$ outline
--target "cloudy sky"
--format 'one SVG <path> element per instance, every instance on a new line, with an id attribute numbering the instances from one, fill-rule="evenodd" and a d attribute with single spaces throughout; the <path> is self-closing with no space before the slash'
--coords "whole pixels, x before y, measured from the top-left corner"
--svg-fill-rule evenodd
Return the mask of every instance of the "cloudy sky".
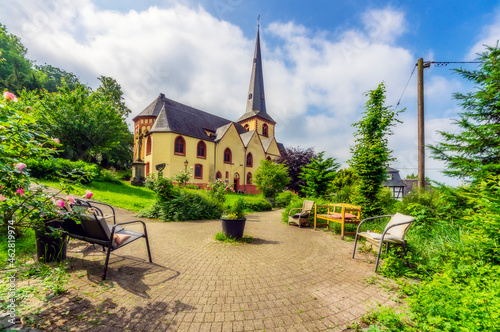
<path id="1" fill-rule="evenodd" d="M 236 120 L 245 110 L 258 18 L 260 14 L 263 63 L 268 112 L 277 122 L 276 139 L 287 146 L 314 147 L 317 152 L 324 151 L 345 166 L 354 140 L 352 124 L 360 120 L 367 100 L 365 93 L 384 81 L 387 89 L 387 105 L 406 109 L 399 117 L 404 122 L 397 126 L 389 141 L 397 161 L 391 165 L 405 175 L 417 172 L 417 114 L 416 72 L 410 77 L 418 57 L 428 61 L 473 61 L 486 43 L 493 46 L 500 37 L 500 2 L 488 0 L 464 1 L 404 1 L 320 0 L 314 1 L 282 0 L 156 0 L 142 1 L 120 0 L 13 0 L 0 2 L 0 21 L 28 47 L 28 57 L 38 64 L 50 64 L 74 73 L 85 83 L 96 88 L 99 75 L 112 76 L 122 86 L 127 104 L 135 116 L 161 93 L 174 100 L 227 118 Z M 452 93 L 469 91 L 474 88 L 451 70 L 460 66 L 470 69 L 476 68 L 474 64 L 450 65 L 425 69 L 426 144 L 434 144 L 441 139 L 435 130 L 456 131 L 452 123 L 460 109 L 452 97 Z M 427 152 L 426 175 L 432 179 L 452 184 L 459 183 L 441 175 L 444 164 L 431 159 Z"/>

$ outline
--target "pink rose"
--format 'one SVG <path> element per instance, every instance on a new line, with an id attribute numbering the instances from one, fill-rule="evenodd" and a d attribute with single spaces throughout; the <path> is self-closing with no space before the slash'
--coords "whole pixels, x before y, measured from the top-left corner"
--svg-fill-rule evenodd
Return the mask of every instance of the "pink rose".
<path id="1" fill-rule="evenodd" d="M 58 208 L 63 209 L 65 204 L 66 203 L 62 200 L 57 200 L 56 203 L 55 203 Z"/>
<path id="2" fill-rule="evenodd" d="M 20 195 L 21 196 L 25 195 L 24 194 L 24 192 L 23 188 L 18 188 L 16 191 L 16 193 Z"/>
<path id="3" fill-rule="evenodd" d="M 70 204 L 74 204 L 75 203 L 75 199 L 72 197 L 68 196 L 67 199 L 68 200 Z"/>
<path id="4" fill-rule="evenodd" d="M 26 164 L 24 163 L 18 163 L 15 165 L 15 169 L 22 173 L 24 169 L 26 166 Z"/>
<path id="5" fill-rule="evenodd" d="M 4 195 L 0 194 L 0 202 L 2 202 L 6 200 L 7 199 Z"/>
<path id="6" fill-rule="evenodd" d="M 17 99 L 15 95 L 14 94 L 7 91 L 6 90 L 3 94 L 4 98 L 8 100 L 10 100 L 16 102 L 17 102 Z"/>
<path id="7" fill-rule="evenodd" d="M 87 198 L 85 199 L 90 199 L 93 195 L 93 194 L 90 190 L 86 190 L 86 193 L 81 197 Z"/>
<path id="8" fill-rule="evenodd" d="M 53 141 L 58 144 L 60 143 L 60 140 L 57 138 L 53 138 Z"/>

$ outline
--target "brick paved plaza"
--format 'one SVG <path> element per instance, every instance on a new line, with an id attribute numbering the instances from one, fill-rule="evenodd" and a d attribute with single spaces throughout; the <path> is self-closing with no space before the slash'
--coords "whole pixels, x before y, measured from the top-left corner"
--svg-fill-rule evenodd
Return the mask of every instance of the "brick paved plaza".
<path id="1" fill-rule="evenodd" d="M 377 284 L 367 282 L 374 274 L 374 255 L 360 255 L 355 260 L 351 259 L 353 242 L 340 240 L 340 236 L 319 230 L 289 226 L 281 222 L 281 210 L 248 215 L 245 234 L 254 237 L 253 244 L 218 243 L 213 236 L 221 230 L 221 221 L 172 222 L 167 224 L 148 220 L 147 224 L 154 264 L 148 264 L 145 241 L 141 239 L 111 254 L 107 282 L 101 280 L 105 255 L 100 248 L 94 249 L 82 241 L 70 240 L 68 251 L 71 267 L 68 293 L 42 304 L 39 316 L 44 330 L 107 331 L 264 331 L 341 331 L 358 319 L 377 303 L 392 305 L 390 295 Z M 119 210 L 119 222 L 138 219 L 125 210 Z"/>

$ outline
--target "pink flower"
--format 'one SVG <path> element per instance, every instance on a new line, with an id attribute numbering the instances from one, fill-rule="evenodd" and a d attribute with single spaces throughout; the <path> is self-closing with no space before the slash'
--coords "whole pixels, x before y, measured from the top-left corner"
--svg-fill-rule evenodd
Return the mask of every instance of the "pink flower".
<path id="1" fill-rule="evenodd" d="M 22 173 L 24 169 L 26 166 L 26 164 L 24 163 L 18 163 L 15 165 L 15 169 Z"/>
<path id="2" fill-rule="evenodd" d="M 65 204 L 66 203 L 62 200 L 57 200 L 56 203 L 55 203 L 58 208 L 63 209 Z"/>
<path id="3" fill-rule="evenodd" d="M 68 200 L 70 204 L 74 204 L 75 203 L 75 199 L 72 197 L 68 196 L 67 199 Z"/>
<path id="4" fill-rule="evenodd" d="M 0 194 L 0 202 L 2 202 L 6 200 L 7 199 L 4 195 Z"/>
<path id="5" fill-rule="evenodd" d="M 60 140 L 57 138 L 53 138 L 53 141 L 58 144 L 60 143 Z"/>
<path id="6" fill-rule="evenodd" d="M 20 195 L 21 196 L 25 195 L 24 194 L 24 192 L 23 188 L 18 188 L 16 191 L 16 193 Z"/>
<path id="7" fill-rule="evenodd" d="M 93 194 L 90 190 L 86 190 L 86 193 L 81 197 L 87 198 L 85 199 L 90 199 L 93 195 Z"/>
<path id="8" fill-rule="evenodd" d="M 14 94 L 7 91 L 6 90 L 3 94 L 4 98 L 8 100 L 10 100 L 16 102 L 17 102 L 17 99 L 15 95 Z"/>

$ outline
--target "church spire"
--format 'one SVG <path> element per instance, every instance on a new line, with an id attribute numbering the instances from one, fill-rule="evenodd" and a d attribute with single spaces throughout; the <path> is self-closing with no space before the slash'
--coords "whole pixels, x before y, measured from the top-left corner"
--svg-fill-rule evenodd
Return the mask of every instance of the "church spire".
<path id="1" fill-rule="evenodd" d="M 266 119 L 275 123 L 273 119 L 267 114 L 265 99 L 264 86 L 260 41 L 260 23 L 258 27 L 252 70 L 247 101 L 246 113 L 237 121 L 240 121 L 256 115 Z"/>

